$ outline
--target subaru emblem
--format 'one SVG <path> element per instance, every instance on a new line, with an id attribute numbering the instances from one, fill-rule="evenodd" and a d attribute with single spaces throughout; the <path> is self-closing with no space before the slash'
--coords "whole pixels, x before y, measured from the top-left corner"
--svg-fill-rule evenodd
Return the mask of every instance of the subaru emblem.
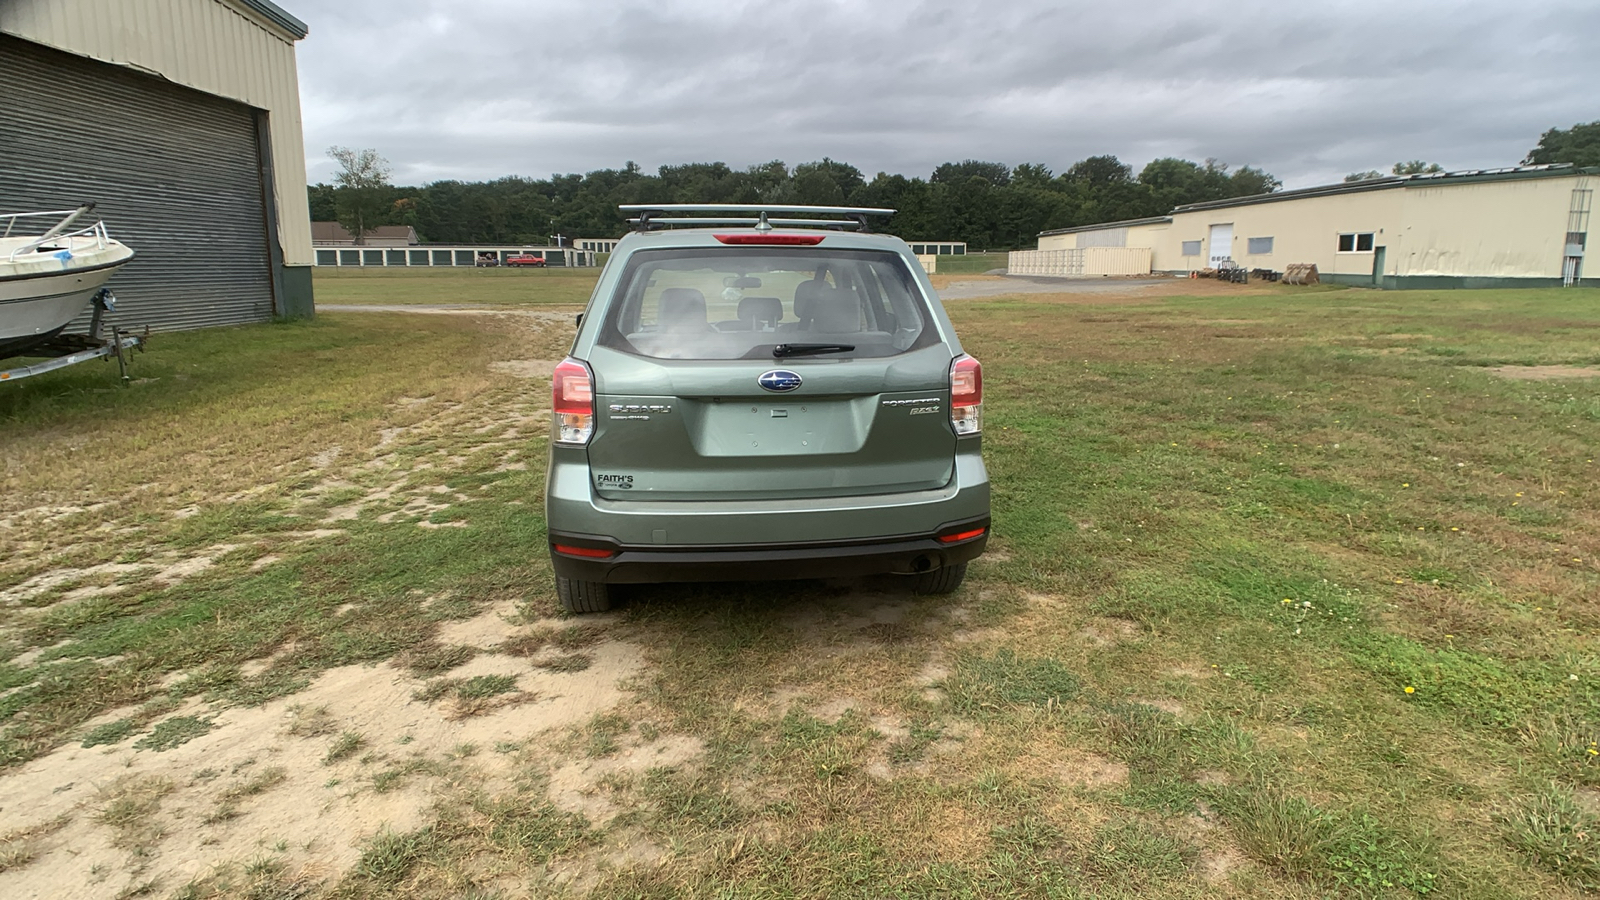
<path id="1" fill-rule="evenodd" d="M 773 392 L 788 392 L 796 389 L 802 385 L 802 378 L 798 373 L 787 370 L 770 370 L 759 376 L 757 382 L 763 389 Z"/>

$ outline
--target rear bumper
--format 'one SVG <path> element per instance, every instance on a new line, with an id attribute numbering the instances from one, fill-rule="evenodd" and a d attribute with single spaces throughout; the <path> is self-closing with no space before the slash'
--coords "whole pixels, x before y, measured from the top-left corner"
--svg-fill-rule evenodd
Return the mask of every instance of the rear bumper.
<path id="1" fill-rule="evenodd" d="M 868 542 L 817 542 L 802 544 L 745 544 L 726 546 L 667 547 L 658 545 L 629 546 L 603 536 L 550 532 L 552 565 L 558 578 L 607 583 L 641 583 L 744 580 L 780 580 L 894 574 L 915 574 L 970 561 L 983 553 L 988 539 L 989 516 L 949 523 L 929 534 L 896 536 Z M 613 553 L 607 558 L 578 557 L 556 550 L 556 544 Z M 981 528 L 982 536 L 945 544 L 937 537 Z"/>
<path id="2" fill-rule="evenodd" d="M 947 544 L 936 539 L 990 523 L 990 488 L 977 435 L 959 441 L 953 478 L 939 489 L 896 494 L 810 499 L 706 502 L 607 500 L 592 489 L 592 474 L 583 448 L 552 447 L 546 487 L 546 517 L 556 575 L 577 580 L 615 583 L 718 580 L 756 580 L 854 576 L 887 573 L 910 574 L 965 562 L 982 554 L 988 535 Z M 605 558 L 578 557 L 553 552 L 555 543 L 613 552 Z"/>

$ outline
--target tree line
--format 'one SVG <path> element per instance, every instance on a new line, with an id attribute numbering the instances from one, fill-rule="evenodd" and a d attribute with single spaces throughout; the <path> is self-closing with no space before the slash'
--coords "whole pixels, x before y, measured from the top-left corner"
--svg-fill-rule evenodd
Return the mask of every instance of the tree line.
<path id="1" fill-rule="evenodd" d="M 1168 214 L 1177 205 L 1275 192 L 1281 181 L 1261 169 L 1245 166 L 1235 169 L 1215 160 L 1156 159 L 1137 172 L 1111 154 L 1078 161 L 1059 174 L 1039 162 L 1017 165 L 975 160 L 940 164 L 926 179 L 879 172 L 870 180 L 855 166 L 828 158 L 793 166 L 777 160 L 736 170 L 722 162 L 663 165 L 650 175 L 635 164 L 543 179 L 511 177 L 481 182 L 446 180 L 415 187 L 391 185 L 388 163 L 374 151 L 333 147 L 328 153 L 341 165 L 333 183 L 308 187 L 313 221 L 338 221 L 353 233 L 388 224 L 412 225 L 425 242 L 545 244 L 558 234 L 571 238 L 619 237 L 629 228 L 618 205 L 644 203 L 757 203 L 886 207 L 898 212 L 876 228 L 911 241 L 965 241 L 973 250 L 1033 247 L 1039 231 Z M 1600 165 L 1600 121 L 1547 130 L 1523 162 Z M 1442 171 L 1438 164 L 1415 160 L 1393 165 L 1394 175 Z M 1346 182 L 1383 176 L 1376 169 L 1347 175 Z"/>
<path id="2" fill-rule="evenodd" d="M 827 158 L 790 167 L 778 160 L 737 170 L 721 162 L 663 165 L 652 175 L 630 161 L 625 167 L 537 179 L 509 177 L 484 182 L 440 181 L 416 187 L 389 185 L 387 164 L 376 152 L 330 148 L 341 169 L 334 182 L 309 187 L 312 220 L 341 222 L 351 233 L 385 224 L 413 225 L 424 241 L 459 243 L 545 243 L 553 237 L 620 237 L 629 227 L 618 205 L 642 203 L 756 203 L 884 207 L 898 211 L 873 227 L 909 240 L 965 241 L 973 250 L 1031 247 L 1042 230 L 1164 214 L 1179 204 L 1272 192 L 1282 184 L 1261 169 L 1170 158 L 1154 160 L 1137 173 L 1114 156 L 1090 156 L 1057 175 L 1041 163 L 1016 165 L 973 160 L 940 164 L 927 179 L 880 172 L 870 180 L 855 166 Z"/>

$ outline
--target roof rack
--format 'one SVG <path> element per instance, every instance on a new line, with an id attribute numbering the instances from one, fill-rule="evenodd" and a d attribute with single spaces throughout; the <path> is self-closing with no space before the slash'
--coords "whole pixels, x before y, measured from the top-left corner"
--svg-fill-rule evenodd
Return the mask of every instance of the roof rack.
<path id="1" fill-rule="evenodd" d="M 618 206 L 621 211 L 638 213 L 637 217 L 628 220 L 642 231 L 672 225 L 749 225 L 760 231 L 770 231 L 774 225 L 806 227 L 811 226 L 834 228 L 853 226 L 863 233 L 870 231 L 866 217 L 892 215 L 896 210 L 883 208 L 755 204 L 631 204 Z M 809 216 L 842 216 L 846 218 L 768 218 L 773 214 L 801 214 Z M 707 213 L 720 215 L 668 217 L 664 214 Z M 754 219 L 748 213 L 757 213 Z"/>

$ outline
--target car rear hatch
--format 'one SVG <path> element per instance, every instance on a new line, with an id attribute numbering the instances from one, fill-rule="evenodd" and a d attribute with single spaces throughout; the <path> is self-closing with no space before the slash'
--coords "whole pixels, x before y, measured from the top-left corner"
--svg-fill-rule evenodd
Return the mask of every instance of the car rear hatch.
<path id="1" fill-rule="evenodd" d="M 595 432 L 587 453 L 599 497 L 615 500 L 739 501 L 859 496 L 935 489 L 950 483 L 957 443 L 948 415 L 951 350 L 944 344 L 902 257 L 891 252 L 782 248 L 693 248 L 635 253 L 608 309 L 599 344 L 593 350 Z"/>

